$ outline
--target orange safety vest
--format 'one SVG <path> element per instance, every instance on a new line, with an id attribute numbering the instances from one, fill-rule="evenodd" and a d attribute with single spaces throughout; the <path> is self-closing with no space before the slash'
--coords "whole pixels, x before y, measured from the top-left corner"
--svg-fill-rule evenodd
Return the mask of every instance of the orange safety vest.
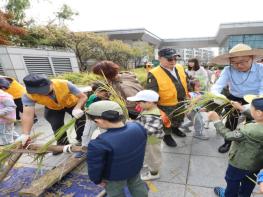
<path id="1" fill-rule="evenodd" d="M 158 91 L 160 98 L 158 104 L 162 106 L 173 106 L 177 104 L 178 103 L 176 86 L 175 86 L 173 82 L 170 78 L 165 72 L 161 66 L 159 66 L 149 71 L 150 72 L 151 72 L 157 81 L 159 91 Z M 182 66 L 178 64 L 174 67 L 177 69 L 181 82 L 186 93 L 187 95 L 188 93 L 186 76 L 183 66 Z"/>
<path id="2" fill-rule="evenodd" d="M 68 83 L 66 80 L 52 79 L 52 84 L 53 90 L 57 100 L 57 102 L 56 102 L 48 96 L 44 95 L 36 94 L 28 94 L 27 92 L 27 96 L 34 101 L 39 104 L 41 104 L 45 106 L 50 109 L 56 110 L 60 110 L 66 108 L 70 108 L 76 105 L 78 101 L 78 97 L 77 97 L 71 93 L 68 87 Z"/>
<path id="3" fill-rule="evenodd" d="M 26 92 L 26 90 L 24 86 L 23 86 L 13 78 L 9 77 L 4 77 L 4 78 L 12 80 L 12 81 L 9 88 L 5 90 L 3 90 L 13 96 L 13 99 L 18 99 L 22 97 Z"/>

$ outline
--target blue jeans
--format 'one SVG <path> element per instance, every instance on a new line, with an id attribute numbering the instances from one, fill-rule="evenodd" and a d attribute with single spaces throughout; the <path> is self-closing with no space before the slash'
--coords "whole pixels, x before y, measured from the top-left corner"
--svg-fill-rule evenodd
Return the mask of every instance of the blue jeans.
<path id="1" fill-rule="evenodd" d="M 253 190 L 255 186 L 255 184 L 250 180 L 245 176 L 247 176 L 256 181 L 256 176 L 253 174 L 258 174 L 259 171 L 255 172 L 253 172 L 246 170 L 239 169 L 230 165 L 229 164 L 226 173 L 225 179 L 227 183 L 227 186 L 225 192 L 225 197 L 250 197 Z"/>

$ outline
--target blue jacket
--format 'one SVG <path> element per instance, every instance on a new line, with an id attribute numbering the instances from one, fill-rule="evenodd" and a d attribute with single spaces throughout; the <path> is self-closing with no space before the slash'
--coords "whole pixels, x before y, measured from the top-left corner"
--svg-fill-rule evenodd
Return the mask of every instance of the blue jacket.
<path id="1" fill-rule="evenodd" d="M 99 184 L 103 179 L 111 181 L 116 181 L 125 180 L 133 177 L 139 173 L 142 167 L 143 163 L 147 138 L 147 134 L 145 129 L 141 125 L 137 123 L 128 123 L 123 127 L 119 128 L 109 129 L 104 133 L 98 136 L 95 140 L 91 140 L 88 146 L 88 157 L 87 161 L 88 165 L 88 171 L 91 182 L 92 180 L 95 184 Z"/>
<path id="2" fill-rule="evenodd" d="M 257 178 L 258 176 L 257 181 L 259 183 L 263 182 L 263 171 L 262 171 L 258 174 Z"/>

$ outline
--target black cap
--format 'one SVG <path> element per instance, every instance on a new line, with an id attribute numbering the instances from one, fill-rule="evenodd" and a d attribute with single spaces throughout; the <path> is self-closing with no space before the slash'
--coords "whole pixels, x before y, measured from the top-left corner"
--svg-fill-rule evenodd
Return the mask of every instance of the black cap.
<path id="1" fill-rule="evenodd" d="M 27 92 L 30 94 L 38 94 L 47 95 L 50 91 L 50 87 L 51 81 L 43 74 L 30 74 L 26 76 L 25 76 L 23 80 L 26 87 Z"/>
<path id="2" fill-rule="evenodd" d="M 5 78 L 1 77 L 0 78 L 0 89 L 8 89 L 10 86 L 10 81 Z"/>
<path id="3" fill-rule="evenodd" d="M 257 98 L 253 99 L 251 104 L 253 105 L 256 110 L 258 110 L 263 111 L 263 98 Z"/>
<path id="4" fill-rule="evenodd" d="M 160 58 L 161 57 L 169 58 L 176 57 L 182 57 L 178 54 L 177 54 L 175 49 L 171 48 L 166 48 L 159 50 L 158 54 Z"/>

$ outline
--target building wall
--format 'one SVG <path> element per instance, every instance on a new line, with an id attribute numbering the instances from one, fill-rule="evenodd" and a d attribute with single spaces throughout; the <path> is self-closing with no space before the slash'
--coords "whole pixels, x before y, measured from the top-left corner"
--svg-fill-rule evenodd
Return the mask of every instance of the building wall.
<path id="1" fill-rule="evenodd" d="M 75 54 L 72 52 L 44 50 L 24 48 L 12 47 L 0 46 L 0 74 L 15 77 L 18 81 L 22 82 L 22 80 L 28 73 L 45 74 L 49 76 L 54 76 L 58 74 L 61 74 L 65 72 L 79 72 L 79 68 Z"/>
<path id="2" fill-rule="evenodd" d="M 231 48 L 237 44 L 242 43 L 247 44 L 253 48 L 259 48 L 263 49 L 263 34 L 246 34 L 242 35 L 232 35 L 230 36 L 225 40 L 220 48 L 219 52 L 220 54 L 227 53 Z"/>

